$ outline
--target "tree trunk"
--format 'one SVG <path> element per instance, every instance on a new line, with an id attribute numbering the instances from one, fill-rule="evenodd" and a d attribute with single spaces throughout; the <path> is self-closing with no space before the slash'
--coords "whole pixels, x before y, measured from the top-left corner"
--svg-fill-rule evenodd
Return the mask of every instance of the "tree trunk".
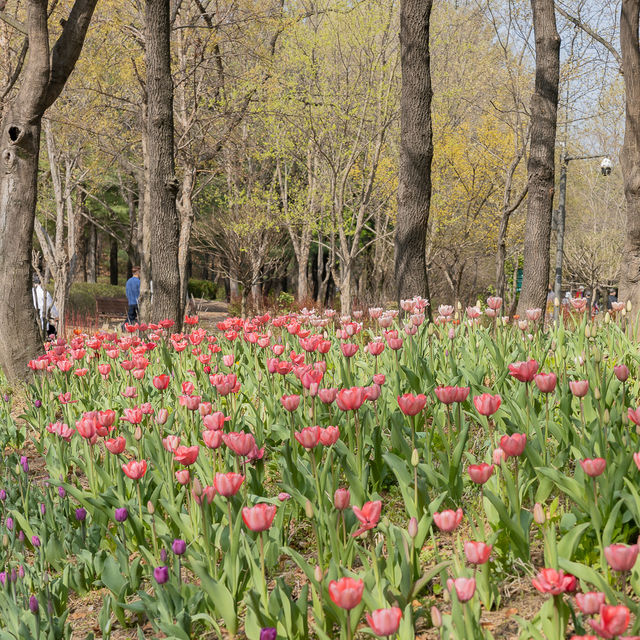
<path id="1" fill-rule="evenodd" d="M 97 227 L 90 222 L 89 221 L 88 230 L 88 236 L 86 256 L 87 266 L 87 274 L 86 281 L 92 283 L 97 283 Z"/>
<path id="2" fill-rule="evenodd" d="M 531 104 L 531 139 L 528 166 L 528 179 L 529 191 L 524 243 L 524 264 L 522 288 L 518 308 L 521 315 L 529 308 L 545 308 L 549 279 L 550 255 L 550 241 L 554 188 L 555 164 L 555 148 L 560 60 L 560 39 L 556 26 L 554 0 L 531 0 L 536 48 L 536 64 L 535 89 Z"/>
<path id="3" fill-rule="evenodd" d="M 400 15 L 400 37 L 402 80 L 400 109 L 401 133 L 399 165 L 398 208 L 395 242 L 395 275 L 397 300 L 418 295 L 428 298 L 428 285 L 425 255 L 427 229 L 431 195 L 431 166 L 433 155 L 431 111 L 432 90 L 430 68 L 429 29 L 432 0 L 401 0 Z"/>
<path id="4" fill-rule="evenodd" d="M 626 95 L 625 134 L 622 150 L 620 155 L 627 209 L 627 230 L 624 255 L 621 265 L 621 275 L 618 298 L 622 301 L 631 300 L 636 315 L 640 310 L 640 44 L 638 34 L 640 11 L 640 0 L 622 0 L 620 34 L 623 74 Z"/>
<path id="5" fill-rule="evenodd" d="M 180 298 L 182 306 L 186 304 L 188 293 L 188 281 L 189 277 L 188 266 L 189 247 L 194 217 L 194 212 L 192 198 L 195 186 L 196 174 L 196 167 L 185 167 L 182 182 L 182 190 L 178 208 L 180 213 L 180 225 L 178 255 L 178 264 L 180 280 Z"/>
<path id="6" fill-rule="evenodd" d="M 28 375 L 27 361 L 37 355 L 41 345 L 31 291 L 31 266 L 32 242 L 37 196 L 37 178 L 42 116 L 58 97 L 75 65 L 81 51 L 88 26 L 97 0 L 76 0 L 54 47 L 50 48 L 47 18 L 47 0 L 28 0 L 26 4 L 29 53 L 20 89 L 8 106 L 0 124 L 0 366 L 10 379 L 24 378 Z"/>
<path id="7" fill-rule="evenodd" d="M 115 237 L 111 237 L 110 244 L 109 260 L 110 282 L 111 285 L 118 285 L 119 276 L 118 269 L 118 243 Z"/>
<path id="8" fill-rule="evenodd" d="M 177 331 L 182 323 L 182 306 L 180 296 L 180 278 L 178 265 L 179 223 L 176 205 L 177 184 L 174 161 L 173 92 L 170 59 L 170 3 L 166 0 L 146 0 L 145 26 L 146 40 L 147 106 L 148 112 L 147 123 L 149 167 L 149 203 L 152 214 L 150 221 L 150 249 L 152 257 L 151 272 L 153 291 L 149 320 L 156 322 L 165 318 L 174 319 Z"/>

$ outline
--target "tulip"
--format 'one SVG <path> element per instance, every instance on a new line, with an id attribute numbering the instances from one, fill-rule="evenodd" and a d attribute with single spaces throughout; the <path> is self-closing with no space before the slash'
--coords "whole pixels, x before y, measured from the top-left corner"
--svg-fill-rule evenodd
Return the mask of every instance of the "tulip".
<path id="1" fill-rule="evenodd" d="M 180 436 L 170 435 L 162 439 L 162 443 L 165 450 L 172 453 L 175 452 L 179 445 L 181 440 Z"/>
<path id="2" fill-rule="evenodd" d="M 435 388 L 435 393 L 438 399 L 444 404 L 449 405 L 457 402 L 461 402 L 465 401 L 471 388 L 468 387 L 446 386 L 440 386 Z"/>
<path id="3" fill-rule="evenodd" d="M 580 464 L 584 472 L 589 476 L 594 478 L 600 475 L 604 472 L 606 465 L 606 460 L 602 458 L 596 458 L 592 459 L 585 459 L 580 461 Z"/>
<path id="4" fill-rule="evenodd" d="M 338 392 L 338 388 L 322 388 L 318 390 L 318 396 L 320 400 L 323 404 L 329 404 L 333 403 L 336 399 Z"/>
<path id="5" fill-rule="evenodd" d="M 184 485 L 188 484 L 190 477 L 190 471 L 186 469 L 182 469 L 175 472 L 175 476 L 177 481 L 180 485 Z"/>
<path id="6" fill-rule="evenodd" d="M 606 596 L 603 592 L 588 592 L 586 593 L 579 593 L 575 596 L 577 608 L 585 615 L 594 615 L 599 613 L 601 606 L 605 604 Z"/>
<path id="7" fill-rule="evenodd" d="M 414 416 L 424 409 L 427 399 L 424 394 L 414 395 L 410 393 L 407 393 L 401 396 L 398 396 L 397 401 L 402 413 L 408 416 Z"/>
<path id="8" fill-rule="evenodd" d="M 630 571 L 635 564 L 640 548 L 637 543 L 633 545 L 617 544 L 613 544 L 604 548 L 604 553 L 608 563 L 612 570 L 622 572 Z"/>
<path id="9" fill-rule="evenodd" d="M 250 433 L 238 432 L 230 432 L 232 433 L 222 435 L 223 442 L 238 456 L 245 457 L 251 452 L 256 445 L 254 436 Z"/>
<path id="10" fill-rule="evenodd" d="M 588 622 L 597 634 L 606 639 L 611 639 L 622 634 L 628 627 L 630 620 L 630 613 L 628 608 L 622 605 L 616 606 L 603 604 L 599 610 L 599 620 L 589 619 Z"/>
<path id="11" fill-rule="evenodd" d="M 341 343 L 341 349 L 342 353 L 345 357 L 350 358 L 354 356 L 357 352 L 359 348 L 358 344 L 348 343 Z"/>
<path id="12" fill-rule="evenodd" d="M 186 551 L 186 542 L 181 539 L 174 539 L 172 546 L 172 550 L 175 555 L 179 556 L 183 555 Z"/>
<path id="13" fill-rule="evenodd" d="M 474 396 L 473 401 L 476 409 L 481 415 L 488 416 L 492 415 L 497 412 L 501 404 L 501 396 L 497 394 L 495 395 L 485 393 L 478 396 Z"/>
<path id="14" fill-rule="evenodd" d="M 359 409 L 366 399 L 364 387 L 352 387 L 342 389 L 337 393 L 336 400 L 338 407 L 341 411 L 355 411 Z M 322 390 L 319 390 L 319 397 L 320 395 Z"/>
<path id="15" fill-rule="evenodd" d="M 488 545 L 483 542 L 468 541 L 464 543 L 464 551 L 467 561 L 471 564 L 478 565 L 485 564 L 489 559 L 492 549 L 492 545 Z"/>
<path id="16" fill-rule="evenodd" d="M 336 443 L 339 438 L 340 434 L 339 428 L 336 426 L 329 426 L 325 428 L 321 428 L 320 437 L 320 442 L 325 446 L 330 446 Z"/>
<path id="17" fill-rule="evenodd" d="M 558 595 L 567 592 L 571 592 L 575 590 L 577 583 L 576 578 L 569 574 L 565 574 L 562 570 L 558 571 L 551 568 L 543 568 L 532 581 L 533 586 L 541 593 L 545 594 Z"/>
<path id="18" fill-rule="evenodd" d="M 622 382 L 626 382 L 630 374 L 629 370 L 627 366 L 623 364 L 614 366 L 614 373 L 617 379 Z"/>
<path id="19" fill-rule="evenodd" d="M 539 373 L 534 376 L 534 380 L 539 390 L 543 393 L 551 393 L 555 390 L 557 379 L 556 373 Z"/>
<path id="20" fill-rule="evenodd" d="M 303 430 L 294 434 L 296 439 L 305 449 L 310 450 L 314 448 L 319 444 L 322 431 L 322 428 L 318 426 L 305 427 Z"/>
<path id="21" fill-rule="evenodd" d="M 359 579 L 348 577 L 344 577 L 336 581 L 336 580 L 330 581 L 328 589 L 331 600 L 339 607 L 348 611 L 358 606 L 361 601 L 364 589 L 364 581 Z"/>
<path id="22" fill-rule="evenodd" d="M 123 436 L 119 436 L 114 439 L 109 439 L 105 441 L 105 445 L 108 451 L 115 455 L 122 454 L 126 447 L 126 440 Z"/>
<path id="23" fill-rule="evenodd" d="M 218 411 L 210 414 L 203 417 L 203 424 L 207 430 L 223 430 L 225 422 L 230 420 L 231 418 L 225 416 L 222 412 Z"/>
<path id="24" fill-rule="evenodd" d="M 230 472 L 228 473 L 216 473 L 214 480 L 214 486 L 218 494 L 219 494 L 225 497 L 230 497 L 236 494 L 240 488 L 245 478 L 243 475 L 236 473 Z"/>
<path id="25" fill-rule="evenodd" d="M 482 484 L 486 483 L 493 473 L 494 469 L 494 465 L 491 465 L 486 463 L 482 463 L 477 465 L 469 465 L 468 469 L 468 473 L 472 481 L 477 484 Z"/>
<path id="26" fill-rule="evenodd" d="M 402 616 L 402 610 L 398 607 L 391 607 L 393 608 L 378 609 L 366 615 L 367 622 L 375 634 L 379 636 L 391 636 L 395 634 L 399 627 Z"/>
<path id="27" fill-rule="evenodd" d="M 167 566 L 162 566 L 154 568 L 154 578 L 158 584 L 164 584 L 168 581 L 169 577 L 169 571 Z"/>
<path id="28" fill-rule="evenodd" d="M 487 299 L 487 306 L 494 311 L 497 311 L 502 306 L 502 302 L 503 302 L 502 298 L 497 296 L 492 296 Z"/>
<path id="29" fill-rule="evenodd" d="M 268 530 L 272 523 L 276 513 L 277 506 L 265 503 L 261 503 L 251 507 L 243 507 L 242 512 L 242 517 L 245 524 L 249 529 L 255 532 L 260 532 Z"/>
<path id="30" fill-rule="evenodd" d="M 177 447 L 174 452 L 174 458 L 177 462 L 186 466 L 189 466 L 195 462 L 198 456 L 200 446 L 196 445 L 191 447 L 181 446 Z"/>
<path id="31" fill-rule="evenodd" d="M 281 398 L 281 402 L 284 409 L 290 412 L 295 411 L 298 407 L 300 403 L 300 395 L 283 395 Z"/>
<path id="32" fill-rule="evenodd" d="M 219 448 L 223 441 L 223 433 L 220 431 L 205 430 L 202 435 L 205 444 L 208 448 L 215 449 Z"/>
<path id="33" fill-rule="evenodd" d="M 526 444 L 526 434 L 515 433 L 511 436 L 503 435 L 500 441 L 500 447 L 505 453 L 506 457 L 517 457 L 523 454 Z"/>
<path id="34" fill-rule="evenodd" d="M 276 628 L 270 627 L 262 628 L 260 632 L 260 640 L 277 640 L 277 632 Z"/>
<path id="35" fill-rule="evenodd" d="M 494 465 L 499 465 L 503 462 L 506 461 L 507 457 L 504 451 L 499 447 L 493 450 L 492 457 L 492 461 Z"/>
<path id="36" fill-rule="evenodd" d="M 576 397 L 583 398 L 587 393 L 589 388 L 589 384 L 588 380 L 579 380 L 575 381 L 570 381 L 569 386 L 572 394 Z"/>
<path id="37" fill-rule="evenodd" d="M 639 426 L 640 426 L 640 407 L 636 408 L 638 409 L 633 410 L 632 408 L 628 408 L 628 417 L 630 421 Z"/>
<path id="38" fill-rule="evenodd" d="M 451 510 L 446 510 L 442 512 L 435 512 L 433 516 L 433 520 L 440 530 L 447 532 L 455 530 L 460 523 L 463 517 L 463 512 L 461 508 L 459 508 L 455 511 Z"/>
<path id="39" fill-rule="evenodd" d="M 633 458 L 635 463 L 639 470 L 640 470 L 640 453 L 637 452 L 633 454 Z"/>
<path id="40" fill-rule="evenodd" d="M 137 461 L 132 459 L 129 463 L 121 465 L 125 475 L 131 479 L 138 480 L 142 478 L 145 474 L 147 470 L 147 461 L 145 460 Z"/>
<path id="41" fill-rule="evenodd" d="M 33 615 L 38 615 L 39 611 L 39 604 L 37 599 L 35 595 L 31 595 L 29 599 L 29 609 Z"/>
<path id="42" fill-rule="evenodd" d="M 115 511 L 115 515 L 114 515 L 116 522 L 121 523 L 122 523 L 127 520 L 128 516 L 128 512 L 126 508 L 116 508 Z"/>
<path id="43" fill-rule="evenodd" d="M 348 489 L 344 488 L 338 488 L 334 494 L 334 505 L 337 510 L 342 511 L 348 508 L 350 501 L 350 493 Z"/>
<path id="44" fill-rule="evenodd" d="M 381 510 L 381 500 L 366 502 L 361 509 L 355 506 L 352 507 L 353 512 L 361 523 L 361 527 L 353 534 L 354 538 L 366 531 L 376 527 L 380 518 Z"/>
<path id="45" fill-rule="evenodd" d="M 455 588 L 455 591 L 459 601 L 462 603 L 469 601 L 474 595 L 476 587 L 476 582 L 474 578 L 469 578 L 459 577 L 454 580 L 449 578 L 447 581 L 447 587 L 450 592 Z"/>
<path id="46" fill-rule="evenodd" d="M 511 376 L 520 381 L 526 383 L 533 381 L 539 365 L 536 360 L 532 359 L 526 362 L 516 362 L 509 365 L 509 372 Z"/>

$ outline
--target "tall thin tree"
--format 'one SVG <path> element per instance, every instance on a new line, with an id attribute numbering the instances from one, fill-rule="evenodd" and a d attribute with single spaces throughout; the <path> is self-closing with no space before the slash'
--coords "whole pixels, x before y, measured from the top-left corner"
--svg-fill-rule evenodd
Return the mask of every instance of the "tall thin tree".
<path id="1" fill-rule="evenodd" d="M 30 279 L 33 235 L 37 196 L 37 184 L 42 116 L 60 95 L 79 57 L 97 0 L 76 0 L 54 46 L 50 49 L 47 7 L 47 0 L 26 0 L 27 18 L 25 26 L 12 21 L 28 38 L 29 53 L 22 75 L 20 87 L 4 112 L 0 126 L 0 366 L 9 378 L 21 378 L 27 374 L 27 361 L 37 355 L 41 345 L 33 304 Z"/>
<path id="2" fill-rule="evenodd" d="M 428 283 L 426 265 L 426 239 L 431 197 L 431 167 L 433 156 L 431 109 L 432 94 L 429 33 L 432 0 L 402 0 L 400 8 L 400 36 L 402 83 L 400 108 L 401 128 L 399 167 L 398 208 L 395 242 L 395 277 L 397 299 L 408 298 L 418 295 L 428 297 Z"/>
<path id="3" fill-rule="evenodd" d="M 550 244 L 555 172 L 555 149 L 560 59 L 560 39 L 557 29 L 553 0 L 531 0 L 536 54 L 535 89 L 531 103 L 531 139 L 528 166 L 528 203 L 525 230 L 523 280 L 518 309 L 522 311 L 531 308 L 544 308 L 549 280 L 550 256 Z"/>

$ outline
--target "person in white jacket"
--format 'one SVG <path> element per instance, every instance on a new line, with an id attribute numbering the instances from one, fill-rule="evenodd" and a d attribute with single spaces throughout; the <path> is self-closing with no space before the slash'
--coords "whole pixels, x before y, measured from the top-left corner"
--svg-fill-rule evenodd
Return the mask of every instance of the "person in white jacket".
<path id="1" fill-rule="evenodd" d="M 59 318 L 59 313 L 53 302 L 52 296 L 44 290 L 40 283 L 39 277 L 35 276 L 33 282 L 32 294 L 34 307 L 39 316 L 40 320 L 41 328 L 46 331 L 47 336 L 55 336 L 57 333 L 54 321 Z"/>

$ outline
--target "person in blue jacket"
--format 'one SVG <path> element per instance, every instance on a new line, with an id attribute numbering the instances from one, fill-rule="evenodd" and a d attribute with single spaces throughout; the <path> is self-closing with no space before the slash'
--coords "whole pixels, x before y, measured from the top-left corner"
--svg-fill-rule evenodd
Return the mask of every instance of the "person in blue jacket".
<path id="1" fill-rule="evenodd" d="M 138 302 L 140 294 L 140 281 L 139 277 L 140 273 L 140 268 L 136 266 L 132 268 L 132 277 L 127 280 L 125 289 L 128 302 L 128 311 L 127 320 L 129 324 L 135 324 L 138 320 Z"/>

